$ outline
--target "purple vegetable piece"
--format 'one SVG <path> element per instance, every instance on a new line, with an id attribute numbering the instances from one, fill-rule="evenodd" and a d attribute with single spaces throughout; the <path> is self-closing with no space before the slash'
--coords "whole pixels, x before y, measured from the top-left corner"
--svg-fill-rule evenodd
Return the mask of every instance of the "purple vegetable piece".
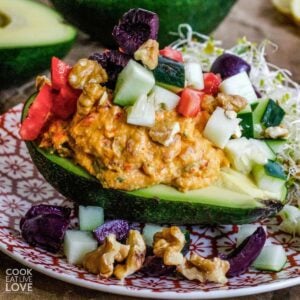
<path id="1" fill-rule="evenodd" d="M 237 276 L 245 272 L 260 253 L 264 245 L 267 238 L 265 231 L 262 227 L 258 227 L 256 231 L 250 236 L 243 241 L 234 251 L 227 255 L 220 255 L 220 258 L 226 260 L 230 263 L 230 268 L 226 275 L 230 277 Z"/>
<path id="2" fill-rule="evenodd" d="M 117 43 L 122 49 L 125 53 L 129 54 L 133 54 L 143 43 L 149 39 L 157 40 L 158 31 L 159 27 L 159 20 L 158 15 L 153 12 L 139 8 L 134 8 L 125 13 L 119 21 L 119 24 L 114 27 L 112 34 L 115 39 Z"/>
<path id="3" fill-rule="evenodd" d="M 227 53 L 224 53 L 217 58 L 212 65 L 210 71 L 216 74 L 220 74 L 223 80 L 227 78 L 242 72 L 247 72 L 249 75 L 251 68 L 251 67 L 246 61 L 239 57 L 235 55 Z"/>
<path id="4" fill-rule="evenodd" d="M 20 226 L 22 236 L 30 245 L 39 247 L 54 253 L 58 251 L 63 241 L 64 235 L 70 223 L 69 217 L 71 212 L 71 208 L 57 206 L 45 205 L 38 205 L 30 208 L 30 210 L 26 213 L 25 217 L 21 219 Z"/>
<path id="5" fill-rule="evenodd" d="M 152 255 L 151 256 L 147 256 L 144 263 L 142 269 L 141 267 L 140 272 L 147 276 L 151 276 L 153 277 L 171 275 L 175 272 L 176 268 L 175 266 L 168 266 L 164 265 L 163 260 L 162 258 Z"/>
<path id="6" fill-rule="evenodd" d="M 109 81 L 105 85 L 112 89 L 115 87 L 116 80 L 118 75 L 127 64 L 132 56 L 130 56 L 117 50 L 108 50 L 102 53 L 95 53 L 90 56 L 89 59 L 97 61 L 106 71 L 108 74 Z"/>
<path id="7" fill-rule="evenodd" d="M 129 229 L 129 224 L 126 220 L 118 219 L 116 220 L 109 221 L 98 227 L 93 231 L 96 238 L 101 245 L 109 234 L 115 234 L 118 241 L 123 241 L 127 238 L 130 228 Z"/>

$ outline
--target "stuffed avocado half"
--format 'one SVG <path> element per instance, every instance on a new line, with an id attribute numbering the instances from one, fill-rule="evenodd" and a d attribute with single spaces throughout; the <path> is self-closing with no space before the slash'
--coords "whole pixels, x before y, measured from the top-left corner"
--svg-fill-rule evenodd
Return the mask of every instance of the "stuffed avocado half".
<path id="1" fill-rule="evenodd" d="M 158 185 L 147 188 L 129 192 L 103 188 L 97 179 L 89 174 L 82 168 L 70 160 L 48 152 L 38 147 L 36 143 L 27 141 L 26 145 L 34 164 L 47 181 L 63 195 L 73 200 L 78 204 L 89 205 L 97 205 L 103 207 L 107 218 L 123 218 L 134 221 L 160 223 L 185 224 L 247 224 L 274 215 L 283 207 L 285 195 L 280 199 L 260 199 L 244 193 L 230 190 L 219 186 L 213 186 L 203 189 L 186 192 L 180 192 L 174 188 L 164 185 Z M 26 117 L 29 107 L 35 98 L 34 94 L 26 103 L 23 110 L 22 121 Z M 243 185 L 246 190 L 252 186 Z M 261 195 L 265 198 L 263 190 Z"/>

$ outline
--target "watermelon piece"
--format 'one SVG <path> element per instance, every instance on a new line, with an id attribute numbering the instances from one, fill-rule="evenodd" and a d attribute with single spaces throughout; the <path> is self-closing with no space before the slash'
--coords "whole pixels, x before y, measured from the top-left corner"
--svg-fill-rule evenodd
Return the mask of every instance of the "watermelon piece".
<path id="1" fill-rule="evenodd" d="M 52 88 L 56 90 L 58 90 L 62 87 L 67 85 L 68 83 L 68 76 L 72 68 L 72 67 L 63 61 L 56 57 L 52 57 L 51 64 L 51 74 Z"/>
<path id="2" fill-rule="evenodd" d="M 34 102 L 30 107 L 26 119 L 22 122 L 20 131 L 20 135 L 23 140 L 27 140 L 29 141 L 34 140 L 38 137 L 47 121 L 51 115 L 52 108 L 53 104 L 53 98 L 54 94 L 51 86 L 46 83 L 41 89 L 36 97 Z"/>

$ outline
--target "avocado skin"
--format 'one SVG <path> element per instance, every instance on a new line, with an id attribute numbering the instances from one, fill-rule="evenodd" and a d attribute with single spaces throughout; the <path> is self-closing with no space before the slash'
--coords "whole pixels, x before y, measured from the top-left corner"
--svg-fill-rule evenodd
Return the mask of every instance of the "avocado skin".
<path id="1" fill-rule="evenodd" d="M 70 40 L 63 43 L 44 46 L 25 47 L 15 48 L 6 48 L 0 49 L 0 88 L 7 88 L 14 85 L 20 84 L 26 81 L 26 80 L 50 67 L 51 59 L 52 56 L 56 56 L 60 58 L 64 57 L 68 53 L 72 46 L 76 38 L 75 34 Z"/>
<path id="2" fill-rule="evenodd" d="M 131 8 L 143 8 L 157 13 L 160 17 L 159 42 L 161 48 L 173 42 L 178 37 L 167 34 L 170 32 L 177 32 L 177 26 L 182 23 L 187 23 L 191 25 L 193 30 L 206 34 L 211 33 L 227 15 L 236 0 L 142 0 L 72 0 L 51 0 L 54 5 L 64 16 L 67 20 L 102 43 L 105 47 L 116 47 L 111 34 L 113 28 L 118 22 L 121 16 Z"/>

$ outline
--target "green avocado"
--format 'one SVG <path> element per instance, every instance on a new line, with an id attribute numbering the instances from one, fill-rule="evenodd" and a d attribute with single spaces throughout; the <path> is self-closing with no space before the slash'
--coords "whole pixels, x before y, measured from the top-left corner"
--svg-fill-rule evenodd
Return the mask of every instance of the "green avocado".
<path id="1" fill-rule="evenodd" d="M 40 3 L 29 0 L 1 0 L 0 9 L 0 88 L 5 88 L 11 85 L 16 85 L 42 71 L 49 67 L 52 56 L 64 57 L 70 49 L 76 38 L 76 30 L 72 26 L 65 24 L 61 16 L 52 9 Z"/>
<path id="2" fill-rule="evenodd" d="M 236 0 L 141 0 L 70 0 L 52 0 L 52 2 L 57 9 L 62 12 L 66 19 L 77 26 L 82 30 L 98 40 L 107 47 L 112 47 L 115 45 L 111 35 L 113 27 L 117 24 L 120 17 L 131 8 L 143 8 L 157 13 L 160 18 L 159 41 L 161 48 L 169 44 L 176 39 L 176 36 L 168 34 L 171 32 L 177 32 L 178 25 L 182 23 L 187 23 L 191 25 L 193 30 L 207 34 L 211 33 L 225 17 Z"/>
<path id="3" fill-rule="evenodd" d="M 73 200 L 78 204 L 85 205 L 96 205 L 104 208 L 106 218 L 123 218 L 134 221 L 156 223 L 189 224 L 239 224 L 250 223 L 273 215 L 279 211 L 283 206 L 282 201 L 270 200 L 261 200 L 245 193 L 237 192 L 217 186 L 212 186 L 204 189 L 194 190 L 183 193 L 169 186 L 163 185 L 158 185 L 143 189 L 127 192 L 119 190 L 108 189 L 104 189 L 98 181 L 79 166 L 74 164 L 71 160 L 64 158 L 58 156 L 41 149 L 33 142 L 26 142 L 27 147 L 34 163 L 40 172 L 50 184 L 65 196 Z M 22 119 L 24 119 L 30 105 L 36 96 L 32 96 L 26 103 L 23 110 Z"/>

